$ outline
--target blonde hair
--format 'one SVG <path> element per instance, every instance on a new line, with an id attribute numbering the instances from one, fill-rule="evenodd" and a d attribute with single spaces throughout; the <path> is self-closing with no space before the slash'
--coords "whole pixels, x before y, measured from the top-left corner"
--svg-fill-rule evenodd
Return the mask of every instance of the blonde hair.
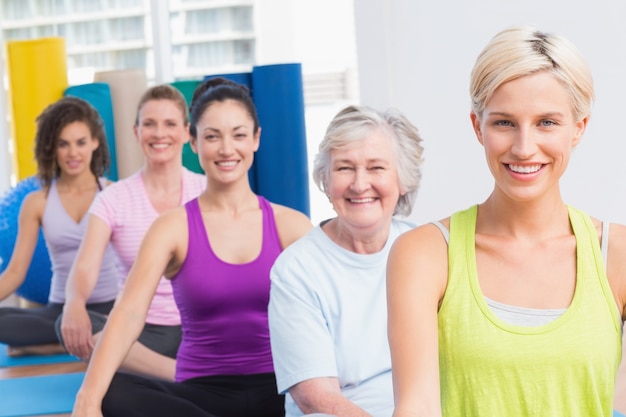
<path id="1" fill-rule="evenodd" d="M 533 26 L 523 26 L 506 29 L 496 34 L 479 55 L 471 74 L 470 91 L 473 112 L 480 118 L 486 104 L 500 85 L 515 79 L 542 71 L 546 71 L 554 75 L 570 93 L 572 106 L 576 120 L 580 120 L 590 115 L 594 92 L 592 76 L 586 61 L 578 49 L 568 40 L 561 35 L 545 33 Z"/>

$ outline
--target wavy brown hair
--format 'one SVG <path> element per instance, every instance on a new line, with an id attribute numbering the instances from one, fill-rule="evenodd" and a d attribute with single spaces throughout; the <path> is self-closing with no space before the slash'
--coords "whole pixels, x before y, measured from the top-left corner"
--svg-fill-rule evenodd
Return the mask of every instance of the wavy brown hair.
<path id="1" fill-rule="evenodd" d="M 88 102 L 76 97 L 67 96 L 48 106 L 36 119 L 37 130 L 35 138 L 35 157 L 37 164 L 37 174 L 42 186 L 47 189 L 54 179 L 58 178 L 61 172 L 57 162 L 56 155 L 59 137 L 63 129 L 68 125 L 75 122 L 84 122 L 88 127 L 92 137 L 98 140 L 99 145 L 93 153 L 90 165 L 90 169 L 95 178 L 97 185 L 101 188 L 98 178 L 103 176 L 108 171 L 110 164 L 110 157 L 104 129 L 104 124 L 98 112 Z"/>

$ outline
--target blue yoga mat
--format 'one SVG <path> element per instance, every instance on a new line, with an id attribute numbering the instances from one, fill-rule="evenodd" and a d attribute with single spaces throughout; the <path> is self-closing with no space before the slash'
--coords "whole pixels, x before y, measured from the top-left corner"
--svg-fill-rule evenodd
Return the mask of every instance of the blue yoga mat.
<path id="1" fill-rule="evenodd" d="M 27 366 L 32 365 L 53 364 L 58 363 L 77 362 L 81 359 L 68 354 L 40 355 L 31 355 L 15 357 L 9 357 L 7 353 L 7 345 L 0 343 L 0 368 L 4 367 Z"/>
<path id="2" fill-rule="evenodd" d="M 0 380 L 0 392 L 2 396 L 0 403 L 0 417 L 13 417 L 51 414 L 70 413 L 74 404 L 76 394 L 82 382 L 85 373 L 76 373 L 40 376 Z"/>
<path id="3" fill-rule="evenodd" d="M 621 413 L 615 410 L 614 409 L 613 416 L 614 417 L 625 417 L 624 414 Z"/>
<path id="4" fill-rule="evenodd" d="M 68 87 L 63 94 L 66 96 L 72 96 L 80 98 L 86 101 L 94 107 L 98 112 L 103 120 L 111 162 L 108 178 L 114 181 L 118 181 L 118 174 L 116 150 L 115 140 L 114 119 L 111 95 L 109 84 L 100 82 L 87 84 Z"/>
<path id="5" fill-rule="evenodd" d="M 252 97 L 256 106 L 261 128 L 261 143 L 255 157 L 257 192 L 273 202 L 281 204 L 300 211 L 308 216 L 310 212 L 308 171 L 304 106 L 304 99 L 301 63 L 255 66 L 252 72 Z"/>

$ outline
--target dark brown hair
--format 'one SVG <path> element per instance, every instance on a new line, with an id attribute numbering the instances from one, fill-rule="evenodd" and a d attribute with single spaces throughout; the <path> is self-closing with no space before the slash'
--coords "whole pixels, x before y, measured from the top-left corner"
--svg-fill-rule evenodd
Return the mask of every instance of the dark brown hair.
<path id="1" fill-rule="evenodd" d="M 224 78 L 220 77 L 214 77 L 208 79 L 198 86 L 194 92 L 191 103 L 191 112 L 190 133 L 193 138 L 197 137 L 196 125 L 204 112 L 213 102 L 223 102 L 227 100 L 234 100 L 240 102 L 246 109 L 253 121 L 254 125 L 254 134 L 259 130 L 259 122 L 255 106 L 250 95 L 247 87 Z"/>
<path id="2" fill-rule="evenodd" d="M 58 178 L 61 172 L 56 159 L 56 152 L 61 131 L 68 125 L 75 122 L 85 123 L 89 129 L 92 137 L 98 141 L 99 145 L 93 152 L 90 168 L 100 189 L 100 183 L 97 178 L 104 176 L 110 165 L 110 157 L 104 129 L 104 124 L 98 112 L 87 102 L 77 97 L 67 96 L 48 106 L 36 119 L 37 130 L 35 138 L 35 157 L 37 164 L 37 175 L 43 187 L 48 189 L 53 179 Z"/>

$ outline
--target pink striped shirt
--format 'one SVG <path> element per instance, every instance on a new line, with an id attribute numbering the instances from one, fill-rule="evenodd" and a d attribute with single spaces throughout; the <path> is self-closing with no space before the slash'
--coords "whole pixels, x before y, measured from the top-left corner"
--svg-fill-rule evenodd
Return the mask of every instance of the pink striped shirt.
<path id="1" fill-rule="evenodd" d="M 104 221 L 112 229 L 111 242 L 119 257 L 125 270 L 120 284 L 121 288 L 135 259 L 144 235 L 152 223 L 159 215 L 151 203 L 144 184 L 142 174 L 138 171 L 132 175 L 111 185 L 97 195 L 88 212 Z M 148 312 L 146 323 L 171 326 L 180 324 L 180 316 L 173 297 L 171 283 L 166 278 L 162 277 Z M 184 168 L 181 205 L 198 196 L 206 186 L 206 180 L 204 175 L 194 173 Z"/>

